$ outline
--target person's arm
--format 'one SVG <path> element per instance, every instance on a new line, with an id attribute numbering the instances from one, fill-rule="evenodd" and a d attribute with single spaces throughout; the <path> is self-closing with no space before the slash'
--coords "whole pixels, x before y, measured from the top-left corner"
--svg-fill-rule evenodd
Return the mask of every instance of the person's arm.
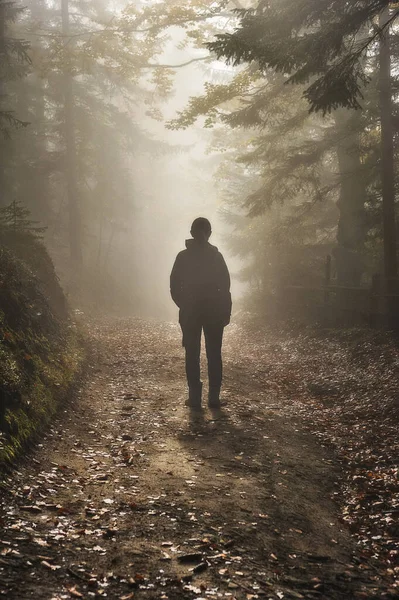
<path id="1" fill-rule="evenodd" d="M 223 306 L 223 311 L 225 315 L 225 324 L 227 325 L 230 321 L 231 314 L 232 308 L 232 303 L 230 289 L 231 282 L 230 277 L 229 271 L 223 256 L 220 253 L 220 290 Z"/>
<path id="2" fill-rule="evenodd" d="M 220 254 L 221 261 L 220 268 L 221 268 L 220 287 L 222 293 L 229 293 L 230 291 L 230 287 L 231 283 L 229 271 L 223 256 L 224 255 Z"/>
<path id="3" fill-rule="evenodd" d="M 182 265 L 181 256 L 182 255 L 178 254 L 174 263 L 170 277 L 170 290 L 171 296 L 176 305 L 181 309 L 182 291 Z"/>

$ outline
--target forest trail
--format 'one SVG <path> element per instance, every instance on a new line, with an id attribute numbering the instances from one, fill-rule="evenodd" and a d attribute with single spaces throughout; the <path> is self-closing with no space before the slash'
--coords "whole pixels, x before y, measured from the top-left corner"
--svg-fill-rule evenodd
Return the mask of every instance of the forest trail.
<path id="1" fill-rule="evenodd" d="M 175 325 L 133 319 L 115 320 L 93 322 L 88 329 L 92 351 L 88 375 L 80 392 L 36 450 L 7 481 L 1 497 L 0 576 L 0 596 L 10 599 L 108 598 L 113 599 L 175 599 L 224 598 L 249 600 L 259 598 L 366 598 L 369 583 L 353 561 L 354 543 L 339 517 L 338 505 L 331 499 L 338 490 L 339 466 L 331 453 L 315 437 L 305 431 L 288 396 L 285 404 L 276 368 L 282 350 L 271 346 L 262 371 L 253 359 L 254 348 L 237 326 L 228 327 L 225 348 L 225 382 L 222 413 L 213 415 L 206 407 L 201 416 L 191 417 L 185 405 L 184 363 L 179 330 Z"/>

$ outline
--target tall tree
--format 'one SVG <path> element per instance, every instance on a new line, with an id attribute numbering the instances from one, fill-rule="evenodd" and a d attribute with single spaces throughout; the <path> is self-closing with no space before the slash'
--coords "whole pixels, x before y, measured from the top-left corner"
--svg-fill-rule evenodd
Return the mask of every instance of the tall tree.
<path id="1" fill-rule="evenodd" d="M 364 55 L 387 27 L 399 17 L 399 10 L 391 0 L 318 0 L 305 0 L 293 11 L 291 0 L 260 0 L 255 9 L 239 10 L 240 24 L 234 32 L 218 34 L 216 41 L 210 43 L 209 48 L 219 56 L 236 65 L 255 62 L 261 70 L 272 69 L 290 76 L 286 82 L 305 84 L 304 95 L 310 103 L 312 110 L 327 112 L 339 107 L 359 108 L 364 84 L 368 79 L 363 59 Z M 380 29 L 375 27 L 375 19 L 392 4 L 393 12 Z"/>
<path id="2" fill-rule="evenodd" d="M 384 236 L 384 268 L 386 288 L 389 297 L 394 293 L 397 280 L 397 252 L 394 186 L 391 70 L 390 61 L 389 29 L 399 15 L 397 4 L 386 0 L 357 0 L 353 2 L 342 0 L 322 0 L 316 3 L 311 0 L 305 0 L 294 12 L 288 0 L 259 2 L 257 8 L 240 12 L 241 23 L 234 33 L 219 35 L 217 40 L 209 45 L 210 49 L 234 64 L 246 63 L 255 64 L 264 72 L 270 68 L 287 75 L 287 82 L 305 85 L 304 95 L 310 104 L 311 110 L 325 113 L 340 107 L 361 109 L 365 85 L 370 79 L 366 58 L 375 55 L 375 40 L 380 42 L 380 113 L 382 158 L 380 174 L 382 185 L 382 217 Z"/>
<path id="3" fill-rule="evenodd" d="M 10 96 L 10 83 L 25 76 L 29 67 L 28 44 L 22 40 L 10 35 L 10 26 L 22 11 L 14 5 L 16 4 L 7 0 L 0 0 L 0 135 L 2 134 L 0 141 L 0 205 L 6 206 L 13 199 L 12 186 L 10 182 L 9 172 L 13 167 L 13 158 L 12 147 L 9 140 L 11 132 L 22 127 L 26 127 L 28 123 L 20 119 L 16 113 L 16 103 Z"/>
<path id="4" fill-rule="evenodd" d="M 82 262 L 82 243 L 81 232 L 82 226 L 80 214 L 78 181 L 77 180 L 76 147 L 76 137 L 74 117 L 75 107 L 73 80 L 70 65 L 64 63 L 63 70 L 64 116 L 65 161 L 66 171 L 65 170 L 68 201 L 69 225 L 69 241 L 72 263 L 79 266 Z M 71 42 L 70 27 L 69 0 L 61 0 L 62 26 L 62 33 L 65 45 Z"/>
<path id="5" fill-rule="evenodd" d="M 365 205 L 367 201 L 367 181 L 364 175 L 364 168 L 361 161 L 362 154 L 361 141 L 361 134 L 364 128 L 361 114 L 356 111 L 349 111 L 345 109 L 338 109 L 334 113 L 337 161 L 339 176 L 339 195 L 337 203 L 340 214 L 337 231 L 337 245 L 334 251 L 338 283 L 342 285 L 360 285 L 365 263 L 364 250 L 367 233 L 367 226 Z"/>
<path id="6" fill-rule="evenodd" d="M 385 280 L 389 296 L 390 312 L 394 315 L 394 306 L 392 306 L 392 294 L 398 290 L 397 279 L 398 275 L 397 254 L 397 235 L 395 201 L 394 137 L 391 74 L 391 51 L 389 26 L 391 19 L 390 8 L 386 7 L 380 15 L 380 28 L 383 32 L 380 38 L 380 104 L 381 126 L 381 164 L 382 186 L 383 215 Z"/>

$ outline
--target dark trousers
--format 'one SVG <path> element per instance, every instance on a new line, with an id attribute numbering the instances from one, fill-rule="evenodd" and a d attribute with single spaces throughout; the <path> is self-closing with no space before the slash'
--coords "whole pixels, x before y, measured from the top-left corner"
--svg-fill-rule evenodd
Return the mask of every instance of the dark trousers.
<path id="1" fill-rule="evenodd" d="M 194 388 L 200 386 L 200 363 L 201 341 L 202 330 L 204 331 L 206 351 L 208 366 L 209 387 L 220 387 L 222 380 L 222 358 L 221 354 L 224 326 L 219 323 L 209 323 L 194 319 L 181 324 L 183 335 L 183 346 L 185 347 L 186 361 L 186 371 L 188 386 Z"/>

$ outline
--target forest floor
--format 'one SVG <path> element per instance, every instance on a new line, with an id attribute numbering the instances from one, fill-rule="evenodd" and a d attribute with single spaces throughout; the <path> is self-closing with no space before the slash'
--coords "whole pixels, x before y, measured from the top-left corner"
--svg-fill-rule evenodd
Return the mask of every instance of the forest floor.
<path id="1" fill-rule="evenodd" d="M 191 414 L 185 406 L 184 364 L 179 331 L 176 325 L 133 319 L 103 319 L 87 325 L 90 348 L 89 371 L 76 398 L 63 411 L 46 437 L 3 483 L 0 494 L 0 597 L 11 599 L 109 598 L 114 599 L 292 599 L 398 598 L 398 486 L 396 401 L 398 397 L 398 352 L 387 340 L 354 341 L 281 331 L 251 331 L 232 325 L 227 329 L 225 349 L 225 382 L 222 411 Z"/>

